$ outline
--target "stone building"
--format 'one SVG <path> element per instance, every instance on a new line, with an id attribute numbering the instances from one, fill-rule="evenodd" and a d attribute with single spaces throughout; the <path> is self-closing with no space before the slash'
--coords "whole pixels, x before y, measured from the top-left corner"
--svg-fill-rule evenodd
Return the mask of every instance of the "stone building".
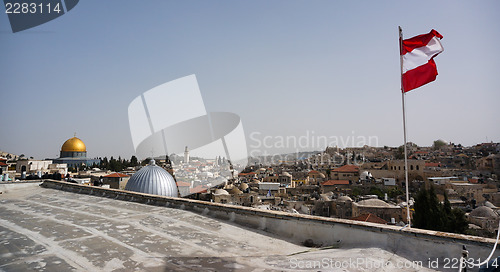
<path id="1" fill-rule="evenodd" d="M 399 222 L 401 221 L 406 222 L 407 218 L 403 216 L 404 214 L 401 207 L 391 205 L 381 200 L 377 199 L 366 199 L 368 200 L 363 200 L 353 204 L 352 209 L 352 217 L 356 217 L 366 213 L 370 213 L 375 215 L 389 222 L 393 222 L 392 218 L 394 218 L 394 221 Z"/>
<path id="2" fill-rule="evenodd" d="M 359 167 L 355 165 L 345 165 L 338 168 L 332 170 L 330 174 L 330 178 L 334 180 L 347 180 L 351 182 L 352 183 L 354 183 L 358 181 L 360 177 L 359 172 Z"/>
<path id="3" fill-rule="evenodd" d="M 125 174 L 119 173 L 113 173 L 102 177 L 104 178 L 103 179 L 103 184 L 106 184 L 110 186 L 110 188 L 115 189 L 124 189 L 130 177 L 130 176 Z"/>
<path id="4" fill-rule="evenodd" d="M 480 206 L 470 212 L 468 218 L 471 223 L 481 227 L 481 228 L 489 231 L 492 232 L 498 231 L 498 226 L 499 216 L 497 212 L 490 208 L 485 206 Z"/>

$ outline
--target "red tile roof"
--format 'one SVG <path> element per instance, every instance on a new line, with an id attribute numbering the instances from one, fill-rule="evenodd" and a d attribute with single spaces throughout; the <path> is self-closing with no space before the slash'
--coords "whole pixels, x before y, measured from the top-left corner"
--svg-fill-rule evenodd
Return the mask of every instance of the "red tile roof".
<path id="1" fill-rule="evenodd" d="M 478 179 L 476 178 L 469 178 L 468 181 L 470 183 L 476 183 L 477 184 L 478 183 Z"/>
<path id="2" fill-rule="evenodd" d="M 348 180 L 329 180 L 322 183 L 323 186 L 342 185 L 348 185 L 350 184 Z"/>
<path id="3" fill-rule="evenodd" d="M 176 182 L 177 186 L 180 187 L 190 187 L 191 185 L 190 183 L 181 181 Z"/>
<path id="4" fill-rule="evenodd" d="M 359 167 L 355 165 L 344 165 L 344 166 L 337 168 L 331 171 L 334 172 L 359 172 Z"/>
<path id="5" fill-rule="evenodd" d="M 239 176 L 254 175 L 257 173 L 253 172 L 250 172 L 248 173 L 241 173 L 237 175 Z"/>
<path id="6" fill-rule="evenodd" d="M 198 185 L 197 187 L 193 188 L 190 189 L 190 193 L 203 193 L 207 192 L 207 187 L 202 185 Z"/>
<path id="7" fill-rule="evenodd" d="M 441 167 L 441 163 L 425 163 L 425 167 Z"/>
<path id="8" fill-rule="evenodd" d="M 130 176 L 125 174 L 119 173 L 114 173 L 110 174 L 102 177 L 109 178 L 117 178 L 124 177 L 128 177 Z"/>
<path id="9" fill-rule="evenodd" d="M 385 224 L 389 223 L 385 220 L 375 215 L 369 213 L 367 214 L 362 214 L 356 217 L 351 218 L 351 220 L 355 220 L 358 221 L 376 223 L 381 224 Z"/>
<path id="10" fill-rule="evenodd" d="M 0 161 L 0 166 L 7 166 L 7 164 L 2 161 Z"/>

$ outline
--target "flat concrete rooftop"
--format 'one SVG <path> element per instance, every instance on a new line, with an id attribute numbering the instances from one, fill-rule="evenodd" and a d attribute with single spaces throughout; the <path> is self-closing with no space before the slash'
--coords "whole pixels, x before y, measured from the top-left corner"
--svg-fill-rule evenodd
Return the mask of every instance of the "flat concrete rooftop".
<path id="1" fill-rule="evenodd" d="M 227 221 L 222 221 L 184 210 L 143 204 L 43 188 L 35 184 L 12 185 L 0 187 L 0 222 L 0 271 L 129 271 L 133 270 L 154 271 L 332 271 L 428 271 L 426 262 L 421 266 L 392 252 L 377 248 L 334 248 L 321 250 L 313 249 L 286 241 L 260 230 L 242 227 Z"/>

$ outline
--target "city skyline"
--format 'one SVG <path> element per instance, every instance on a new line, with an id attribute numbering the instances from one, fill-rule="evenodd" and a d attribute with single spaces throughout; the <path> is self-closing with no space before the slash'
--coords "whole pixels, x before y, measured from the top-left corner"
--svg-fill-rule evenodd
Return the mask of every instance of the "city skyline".
<path id="1" fill-rule="evenodd" d="M 5 12 L 0 17 L 1 56 L 3 60 L 0 69 L 2 73 L 0 114 L 4 127 L 0 131 L 0 150 L 16 154 L 25 154 L 39 159 L 56 158 L 63 142 L 76 134 L 87 145 L 89 157 L 114 157 L 130 158 L 134 153 L 127 117 L 127 107 L 134 98 L 153 87 L 184 76 L 196 74 L 207 112 L 233 112 L 241 117 L 250 153 L 257 149 L 275 153 L 287 153 L 296 151 L 278 146 L 276 139 L 289 137 L 297 139 L 308 134 L 320 137 L 335 137 L 346 142 L 349 137 L 376 137 L 378 146 L 401 146 L 403 142 L 397 26 L 401 24 L 405 39 L 435 29 L 443 35 L 444 52 L 436 58 L 439 75 L 436 81 L 407 94 L 408 141 L 423 146 L 430 146 L 434 140 L 440 139 L 469 146 L 488 141 L 500 142 L 499 109 L 500 93 L 496 91 L 495 76 L 499 74 L 500 55 L 493 53 L 500 41 L 500 26 L 496 23 L 500 2 L 486 1 L 480 4 L 463 1 L 446 1 L 408 8 L 407 4 L 387 1 L 374 3 L 366 1 L 363 5 L 347 2 L 254 1 L 245 3 L 217 2 L 176 2 L 148 1 L 140 4 L 120 1 L 84 1 L 60 18 L 26 31 L 12 34 Z M 265 146 L 257 147 L 258 139 L 263 143 L 265 137 L 272 140 Z M 309 151 L 317 150 L 319 146 L 311 144 L 302 149 Z"/>

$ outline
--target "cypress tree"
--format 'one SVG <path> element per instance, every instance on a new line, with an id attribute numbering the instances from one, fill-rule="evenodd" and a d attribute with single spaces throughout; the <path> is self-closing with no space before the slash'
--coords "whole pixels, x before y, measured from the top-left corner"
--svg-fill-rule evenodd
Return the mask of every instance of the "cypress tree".
<path id="1" fill-rule="evenodd" d="M 465 218 L 465 213 L 461 210 L 456 208 L 452 208 L 446 193 L 444 195 L 444 201 L 442 205 L 438 199 L 433 186 L 428 190 L 422 188 L 418 193 L 415 200 L 413 222 L 414 227 L 431 230 L 440 231 L 459 233 L 465 233 L 468 227 L 468 224 Z"/>

